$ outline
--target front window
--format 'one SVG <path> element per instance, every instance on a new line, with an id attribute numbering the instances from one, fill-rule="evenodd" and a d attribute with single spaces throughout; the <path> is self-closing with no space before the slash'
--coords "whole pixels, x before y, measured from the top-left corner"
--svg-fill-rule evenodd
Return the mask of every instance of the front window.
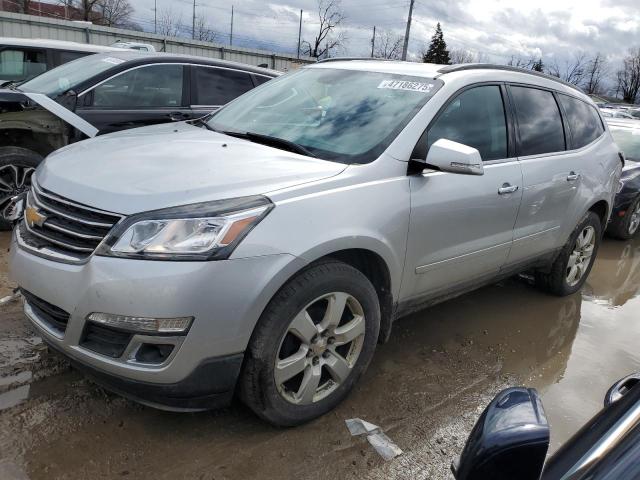
<path id="1" fill-rule="evenodd" d="M 247 93 L 217 112 L 209 121 L 209 126 L 219 131 L 250 133 L 279 138 L 299 145 L 317 157 L 347 163 L 364 163 L 372 161 L 382 153 L 423 105 L 430 99 L 443 83 L 439 80 L 405 75 L 323 68 L 309 68 L 281 77 Z"/>
<path id="2" fill-rule="evenodd" d="M 612 125 L 609 126 L 612 135 L 616 143 L 625 156 L 626 160 L 634 162 L 640 162 L 640 126 L 636 128 L 632 128 Z"/>
<path id="3" fill-rule="evenodd" d="M 62 65 L 46 72 L 27 82 L 20 85 L 20 89 L 27 92 L 41 93 L 53 98 L 73 88 L 87 80 L 123 62 L 124 60 L 104 54 L 90 55 Z"/>

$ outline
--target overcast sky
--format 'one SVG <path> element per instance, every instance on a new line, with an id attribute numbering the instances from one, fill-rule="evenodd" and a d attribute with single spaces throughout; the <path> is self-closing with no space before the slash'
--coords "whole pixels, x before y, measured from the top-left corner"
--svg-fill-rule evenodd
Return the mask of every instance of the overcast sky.
<path id="1" fill-rule="evenodd" d="M 436 23 L 441 22 L 449 48 L 465 49 L 482 54 L 487 61 L 506 63 L 511 56 L 541 57 L 549 63 L 555 58 L 561 61 L 581 50 L 589 53 L 602 52 L 613 62 L 619 61 L 630 46 L 640 46 L 640 0 L 416 0 L 410 38 L 410 54 L 417 56 L 429 41 Z M 250 47 L 256 41 L 261 48 L 296 51 L 299 13 L 303 8 L 303 38 L 311 39 L 318 27 L 317 0 L 275 0 L 271 2 L 259 0 L 197 0 L 197 13 L 206 16 L 221 43 L 228 42 L 231 6 L 234 5 L 234 41 Z M 342 9 L 346 17 L 342 29 L 347 39 L 343 54 L 361 56 L 370 52 L 370 42 L 373 26 L 403 35 L 407 16 L 409 0 L 342 0 Z M 147 30 L 153 30 L 154 12 L 154 0 L 129 0 L 136 10 L 133 18 Z M 182 16 L 183 22 L 191 26 L 192 0 L 156 0 L 159 11 L 171 9 L 176 17 Z"/>

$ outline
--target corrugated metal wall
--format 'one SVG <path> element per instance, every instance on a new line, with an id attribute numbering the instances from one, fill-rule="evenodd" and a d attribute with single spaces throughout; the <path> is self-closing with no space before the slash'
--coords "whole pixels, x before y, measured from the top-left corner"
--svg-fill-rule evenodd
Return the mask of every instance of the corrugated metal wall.
<path id="1" fill-rule="evenodd" d="M 100 45 L 109 45 L 119 40 L 124 41 L 132 41 L 152 44 L 157 50 L 172 53 L 185 54 L 224 59 L 252 65 L 267 64 L 269 68 L 285 71 L 297 68 L 303 64 L 312 63 L 313 59 L 309 57 L 298 59 L 294 56 L 279 54 L 272 52 L 257 50 L 172 37 L 166 37 L 149 33 L 118 29 L 74 22 L 6 12 L 0 12 L 0 36 L 36 39 L 37 38 L 70 41 Z"/>

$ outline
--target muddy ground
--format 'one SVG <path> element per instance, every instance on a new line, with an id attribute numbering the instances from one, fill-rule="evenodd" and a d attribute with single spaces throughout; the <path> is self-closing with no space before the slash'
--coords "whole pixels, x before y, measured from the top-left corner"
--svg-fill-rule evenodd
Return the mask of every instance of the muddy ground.
<path id="1" fill-rule="evenodd" d="M 584 292 L 564 299 L 547 296 L 531 288 L 524 279 L 513 279 L 453 300 L 399 321 L 389 343 L 379 347 L 371 367 L 350 397 L 332 413 L 305 426 L 293 429 L 276 429 L 261 422 L 239 403 L 223 411 L 194 414 L 174 414 L 143 407 L 106 392 L 67 367 L 66 362 L 48 351 L 25 322 L 19 301 L 0 307 L 0 479 L 100 479 L 104 478 L 285 479 L 365 478 L 372 479 L 449 479 L 449 462 L 461 451 L 463 443 L 477 416 L 496 392 L 508 385 L 520 384 L 536 387 L 541 392 L 552 429 L 552 451 L 601 408 L 604 391 L 617 379 L 640 368 L 637 345 L 640 334 L 638 291 L 640 287 L 640 241 L 625 243 L 606 239 Z M 406 453 L 390 462 L 384 462 L 362 437 L 350 437 L 343 420 L 357 416 L 379 425 Z M 0 297 L 11 293 L 4 256 L 0 257 Z M 2 251 L 6 251 L 8 236 L 0 236 Z"/>

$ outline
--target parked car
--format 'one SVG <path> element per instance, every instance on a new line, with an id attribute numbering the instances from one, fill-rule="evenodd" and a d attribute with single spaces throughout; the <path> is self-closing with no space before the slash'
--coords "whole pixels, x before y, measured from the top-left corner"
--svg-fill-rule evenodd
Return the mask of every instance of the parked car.
<path id="1" fill-rule="evenodd" d="M 111 389 L 160 408 L 198 410 L 229 403 L 235 391 L 259 416 L 277 425 L 297 425 L 330 411 L 348 394 L 369 364 L 378 341 L 387 340 L 394 320 L 415 310 L 525 270 L 533 270 L 537 285 L 555 295 L 569 295 L 580 289 L 591 270 L 619 183 L 622 159 L 593 102 L 577 89 L 556 79 L 517 69 L 483 65 L 447 66 L 399 62 L 344 60 L 317 63 L 277 79 L 238 98 L 214 114 L 196 122 L 151 127 L 93 138 L 54 152 L 37 170 L 21 221 L 15 229 L 9 259 L 11 274 L 25 296 L 25 312 L 46 342 Z"/>
<path id="2" fill-rule="evenodd" d="M 604 108 L 600 108 L 603 117 L 607 118 L 624 119 L 634 119 L 634 116 L 625 109 L 615 108 Z"/>
<path id="3" fill-rule="evenodd" d="M 616 197 L 610 223 L 607 228 L 607 232 L 613 237 L 623 240 L 628 240 L 636 234 L 640 225 L 640 120 L 607 119 L 612 136 L 625 155 L 626 164 L 621 175 L 622 188 Z"/>
<path id="4" fill-rule="evenodd" d="M 557 451 L 547 459 L 550 431 L 541 399 L 535 390 L 517 387 L 508 389 L 498 394 L 481 415 L 469 437 L 460 459 L 453 462 L 452 469 L 456 480 L 565 480 L 630 480 L 640 478 L 640 374 L 632 374 L 616 382 L 605 395 L 604 408 Z"/>
<path id="5" fill-rule="evenodd" d="M 196 118 L 207 114 L 241 94 L 278 75 L 275 71 L 219 60 L 178 55 L 143 53 L 120 49 L 112 52 L 85 57 L 51 70 L 21 85 L 0 91 L 0 184 L 5 186 L 0 191 L 0 228 L 8 229 L 10 225 L 7 219 L 13 205 L 11 200 L 16 194 L 29 188 L 31 174 L 46 155 L 63 146 L 96 135 L 142 126 Z"/>
<path id="6" fill-rule="evenodd" d="M 127 41 L 117 41 L 110 46 L 125 49 L 129 49 L 148 52 L 155 52 L 156 50 L 154 46 L 150 44 L 146 43 L 133 42 Z"/>
<path id="7" fill-rule="evenodd" d="M 30 79 L 46 71 L 73 60 L 96 53 L 118 51 L 117 48 L 73 42 L 43 39 L 7 38 L 0 37 L 0 85 L 7 83 L 19 83 Z"/>

